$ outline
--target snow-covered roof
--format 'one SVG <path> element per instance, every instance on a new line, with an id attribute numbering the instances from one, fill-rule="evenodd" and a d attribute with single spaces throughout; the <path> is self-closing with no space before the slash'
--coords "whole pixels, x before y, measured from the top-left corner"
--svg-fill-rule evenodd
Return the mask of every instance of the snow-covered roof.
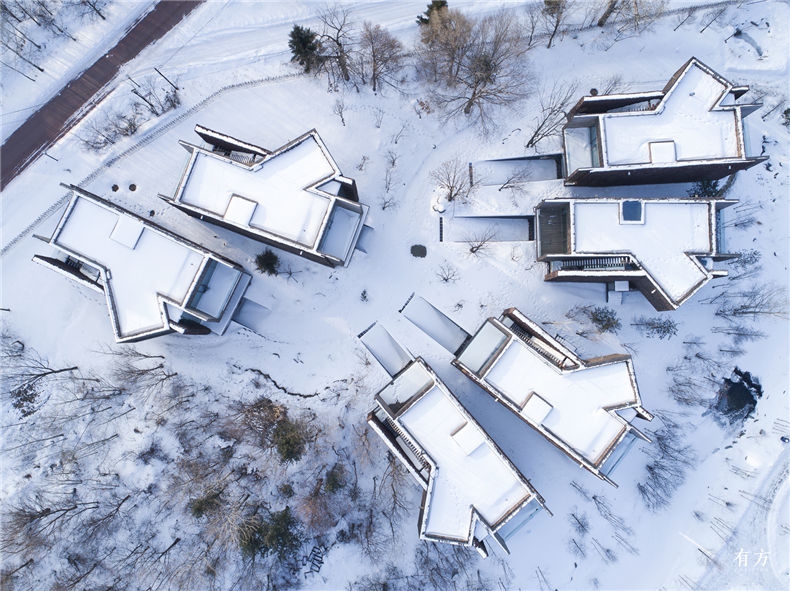
<path id="1" fill-rule="evenodd" d="M 596 255 L 626 253 L 632 255 L 644 270 L 674 302 L 681 302 L 686 295 L 710 278 L 710 272 L 699 262 L 698 255 L 709 255 L 715 253 L 714 234 L 715 212 L 714 203 L 705 201 L 677 200 L 571 200 L 571 254 L 583 254 Z M 621 209 L 624 203 L 631 201 L 642 204 L 642 223 L 631 223 L 623 220 Z"/>
<path id="2" fill-rule="evenodd" d="M 627 356 L 616 356 L 592 362 L 584 362 L 516 310 L 509 310 L 498 320 L 489 317 L 453 363 L 517 414 L 521 419 L 557 444 L 571 456 L 582 460 L 589 469 L 598 470 L 614 448 L 633 427 L 614 411 L 639 407 L 640 399 L 630 360 Z"/>
<path id="3" fill-rule="evenodd" d="M 654 110 L 636 112 L 606 113 L 602 117 L 606 164 L 614 165 L 743 157 L 742 144 L 739 131 L 740 119 L 738 110 L 720 106 L 731 87 L 696 61 L 691 61 Z"/>
<path id="4" fill-rule="evenodd" d="M 423 361 L 418 357 L 377 395 L 377 401 L 389 420 L 395 423 L 401 435 L 408 439 L 410 448 L 418 452 L 430 466 L 420 532 L 422 537 L 467 544 L 472 544 L 476 520 L 482 520 L 488 530 L 494 531 L 500 527 L 522 507 L 534 499 L 542 501 L 528 482 L 501 452 L 482 428 Z"/>
<path id="5" fill-rule="evenodd" d="M 187 310 L 199 320 L 216 320 L 221 317 L 245 274 L 238 268 L 222 260 L 201 248 L 162 230 L 149 222 L 77 187 L 72 187 L 74 195 L 50 242 L 73 258 L 98 269 L 107 299 L 116 339 L 120 341 L 169 332 L 174 311 Z"/>
<path id="6" fill-rule="evenodd" d="M 181 142 L 192 154 L 172 201 L 189 210 L 260 237 L 281 242 L 293 248 L 324 253 L 342 262 L 347 262 L 361 230 L 366 210 L 364 206 L 338 196 L 341 186 L 352 182 L 344 178 L 316 131 L 312 130 L 273 152 L 259 153 L 243 159 L 236 158 L 224 151 L 234 142 L 246 149 L 247 144 L 226 136 L 220 150 L 216 151 Z"/>
<path id="7" fill-rule="evenodd" d="M 693 57 L 674 75 L 663 91 L 659 92 L 585 97 L 572 109 L 564 134 L 567 167 L 570 183 L 607 184 L 601 181 L 592 182 L 581 173 L 573 174 L 577 170 L 619 168 L 636 172 L 631 180 L 636 181 L 638 171 L 645 167 L 658 169 L 695 166 L 703 163 L 722 162 L 736 168 L 714 173 L 717 178 L 735 170 L 753 165 L 764 158 L 749 156 L 743 118 L 757 106 L 725 101 L 746 91 L 732 84 L 697 59 Z M 699 174 L 697 178 L 709 178 Z"/>

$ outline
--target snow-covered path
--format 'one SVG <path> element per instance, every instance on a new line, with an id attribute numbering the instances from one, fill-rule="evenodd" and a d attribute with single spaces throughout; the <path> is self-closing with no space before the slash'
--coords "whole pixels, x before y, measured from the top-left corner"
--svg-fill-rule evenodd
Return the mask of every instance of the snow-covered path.
<path id="1" fill-rule="evenodd" d="M 752 493 L 746 509 L 730 538 L 715 555 L 715 563 L 710 566 L 707 573 L 699 582 L 699 588 L 713 590 L 736 588 L 780 589 L 787 588 L 790 578 L 790 488 L 790 445 L 783 452 L 766 475 L 756 493 Z M 738 556 L 742 551 L 746 557 L 740 563 Z"/>

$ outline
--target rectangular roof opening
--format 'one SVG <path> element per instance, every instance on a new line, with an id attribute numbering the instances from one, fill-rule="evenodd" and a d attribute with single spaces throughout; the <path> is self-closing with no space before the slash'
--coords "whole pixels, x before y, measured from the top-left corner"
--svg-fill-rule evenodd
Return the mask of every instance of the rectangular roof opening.
<path id="1" fill-rule="evenodd" d="M 644 223 L 643 210 L 641 201 L 637 200 L 625 200 L 621 202 L 621 223 Z"/>

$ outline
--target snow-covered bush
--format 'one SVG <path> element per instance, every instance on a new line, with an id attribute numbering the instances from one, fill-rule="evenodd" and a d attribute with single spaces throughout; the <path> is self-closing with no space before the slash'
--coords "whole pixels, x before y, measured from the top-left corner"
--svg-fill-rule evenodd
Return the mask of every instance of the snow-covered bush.
<path id="1" fill-rule="evenodd" d="M 256 256 L 255 263 L 256 268 L 259 272 L 271 275 L 277 275 L 279 271 L 279 267 L 280 261 L 278 256 L 275 252 L 268 248 Z"/>

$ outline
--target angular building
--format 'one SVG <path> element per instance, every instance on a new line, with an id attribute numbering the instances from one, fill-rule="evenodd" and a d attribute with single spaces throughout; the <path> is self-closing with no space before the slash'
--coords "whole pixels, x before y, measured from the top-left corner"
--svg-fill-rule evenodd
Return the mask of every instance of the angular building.
<path id="1" fill-rule="evenodd" d="M 651 441 L 630 422 L 636 417 L 651 421 L 652 415 L 642 407 L 630 355 L 615 355 L 583 360 L 516 309 L 512 308 L 505 311 L 499 319 L 489 318 L 458 352 L 452 363 L 468 377 L 581 466 L 605 481 L 615 484 L 608 476 L 636 439 Z"/>
<path id="2" fill-rule="evenodd" d="M 363 229 L 368 207 L 359 203 L 355 181 L 343 176 L 317 132 L 312 130 L 273 151 L 247 143 L 198 125 L 194 130 L 208 145 L 201 147 L 181 141 L 181 145 L 189 152 L 189 159 L 173 197 L 160 196 L 165 200 L 190 215 L 330 267 L 347 266 Z"/>
<path id="3" fill-rule="evenodd" d="M 536 231 L 537 260 L 547 263 L 546 281 L 611 283 L 623 291 L 635 288 L 659 311 L 674 310 L 714 277 L 726 276 L 728 271 L 714 269 L 714 262 L 731 258 L 724 247 L 724 225 L 720 212 L 737 201 L 728 200 L 656 199 L 560 199 L 543 201 L 536 208 Z"/>
<path id="4" fill-rule="evenodd" d="M 133 342 L 173 332 L 192 334 L 224 333 L 251 279 L 240 266 L 221 257 L 103 199 L 78 187 L 65 185 L 74 194 L 48 243 L 56 249 L 54 256 L 36 255 L 33 260 L 105 295 L 115 339 L 120 343 Z"/>
<path id="5" fill-rule="evenodd" d="M 739 98 L 748 91 L 748 86 L 736 86 L 695 58 L 691 58 L 672 77 L 662 91 L 585 96 L 569 111 L 563 133 L 567 185 L 596 186 L 653 183 L 690 182 L 719 179 L 764 161 L 767 157 L 753 154 L 744 119 L 762 105 L 751 103 L 738 103 Z"/>
<path id="6" fill-rule="evenodd" d="M 484 556 L 489 553 L 484 541 L 490 537 L 507 552 L 506 538 L 514 533 L 543 506 L 543 499 L 421 357 L 413 358 L 377 323 L 359 337 L 385 368 L 398 367 L 390 382 L 375 396 L 375 408 L 368 414 L 368 424 L 381 438 L 395 457 L 406 467 L 424 491 L 419 520 L 419 532 L 421 539 L 473 546 Z"/>

